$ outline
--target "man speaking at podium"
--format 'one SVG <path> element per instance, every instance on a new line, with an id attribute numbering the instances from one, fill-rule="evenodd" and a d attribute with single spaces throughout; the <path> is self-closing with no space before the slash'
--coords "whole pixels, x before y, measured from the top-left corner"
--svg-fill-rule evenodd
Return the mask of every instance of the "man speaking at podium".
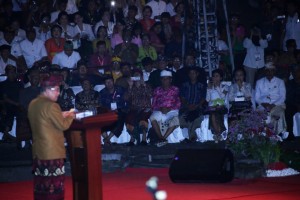
<path id="1" fill-rule="evenodd" d="M 33 163 L 34 185 L 34 199 L 37 200 L 59 200 L 64 199 L 64 176 L 65 172 L 64 165 L 64 160 L 66 157 L 66 152 L 64 144 L 64 135 L 63 131 L 69 128 L 75 116 L 74 111 L 70 110 L 71 111 L 62 112 L 60 107 L 56 102 L 60 92 L 59 85 L 60 87 L 61 77 L 53 75 L 50 76 L 41 81 L 41 94 L 29 103 L 28 116 L 32 131 L 32 147 Z"/>

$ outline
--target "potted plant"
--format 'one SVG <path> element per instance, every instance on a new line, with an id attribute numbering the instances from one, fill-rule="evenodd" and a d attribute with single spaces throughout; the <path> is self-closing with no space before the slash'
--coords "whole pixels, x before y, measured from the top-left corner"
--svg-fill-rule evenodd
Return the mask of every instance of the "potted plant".
<path id="1" fill-rule="evenodd" d="M 230 147 L 233 151 L 236 157 L 241 158 L 249 158 L 258 160 L 262 162 L 265 168 L 271 163 L 279 162 L 280 154 L 280 149 L 279 142 L 282 141 L 281 137 L 275 134 L 274 128 L 267 118 L 268 118 L 268 113 L 264 111 L 252 110 L 244 110 L 238 114 L 240 119 L 234 121 L 230 123 L 229 127 L 228 136 L 228 142 Z"/>

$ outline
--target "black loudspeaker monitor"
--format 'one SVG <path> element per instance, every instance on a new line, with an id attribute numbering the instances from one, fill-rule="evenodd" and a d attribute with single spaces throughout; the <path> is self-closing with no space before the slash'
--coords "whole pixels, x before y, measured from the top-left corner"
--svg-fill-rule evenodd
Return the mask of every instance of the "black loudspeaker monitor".
<path id="1" fill-rule="evenodd" d="M 218 182 L 220 183 L 229 182 L 233 179 L 234 175 L 234 164 L 233 155 L 231 151 L 227 149 L 179 149 L 175 155 L 171 163 L 169 170 L 169 175 L 171 180 L 176 183 L 179 182 L 197 182 L 201 183 L 206 182 Z"/>

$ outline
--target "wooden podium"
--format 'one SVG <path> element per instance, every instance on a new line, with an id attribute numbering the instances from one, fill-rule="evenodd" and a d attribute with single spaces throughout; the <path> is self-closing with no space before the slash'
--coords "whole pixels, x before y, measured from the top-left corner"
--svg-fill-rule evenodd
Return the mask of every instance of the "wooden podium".
<path id="1" fill-rule="evenodd" d="M 109 113 L 99 114 L 99 115 L 87 117 L 79 121 L 75 120 L 74 121 L 69 130 L 66 131 L 66 135 L 70 157 L 72 175 L 73 187 L 73 200 L 102 200 L 102 170 L 101 147 L 101 128 L 105 126 L 110 125 L 117 120 L 118 117 L 116 113 L 111 112 Z"/>

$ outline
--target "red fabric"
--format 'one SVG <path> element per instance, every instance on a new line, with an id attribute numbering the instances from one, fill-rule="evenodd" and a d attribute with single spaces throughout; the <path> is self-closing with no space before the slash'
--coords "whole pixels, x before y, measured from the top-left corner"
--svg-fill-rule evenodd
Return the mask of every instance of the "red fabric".
<path id="1" fill-rule="evenodd" d="M 127 170 L 103 174 L 103 200 L 152 200 L 151 194 L 146 190 L 145 183 L 151 176 L 157 176 L 159 180 L 158 185 L 158 190 L 165 190 L 168 196 L 167 200 L 181 200 L 185 199 L 194 200 L 210 200 L 212 199 L 217 200 L 226 199 L 249 200 L 294 200 L 299 199 L 299 192 L 300 184 L 299 180 L 300 176 L 293 176 L 278 178 L 263 178 L 252 180 L 235 180 L 229 183 L 219 184 L 197 183 L 191 184 L 187 183 L 175 184 L 170 181 L 167 168 L 160 169 L 138 168 L 128 168 Z M 22 181 L 24 182 L 4 183 L 0 183 L 0 195 L 1 199 L 18 200 L 33 200 L 32 187 L 32 181 Z M 66 177 L 65 186 L 65 200 L 73 200 L 72 189 L 71 177 Z"/>
<path id="2" fill-rule="evenodd" d="M 155 23 L 155 20 L 153 19 L 149 19 L 147 22 L 145 19 L 141 19 L 143 20 L 140 20 L 140 24 L 142 25 L 143 29 L 145 32 L 149 32 L 151 28 Z"/>
<path id="3" fill-rule="evenodd" d="M 64 50 L 64 46 L 65 40 L 64 38 L 60 38 L 60 45 L 58 46 L 55 42 L 54 38 L 51 38 L 45 41 L 45 46 L 48 56 L 48 57 L 51 62 L 56 53 L 62 52 Z"/>
<path id="4" fill-rule="evenodd" d="M 64 171 L 64 159 L 46 160 L 40 160 L 34 159 L 33 162 L 33 167 L 34 177 L 33 181 L 34 189 L 34 199 L 37 200 L 45 200 L 49 199 L 54 200 L 59 200 L 64 199 L 64 182 L 65 178 Z"/>
<path id="5" fill-rule="evenodd" d="M 281 162 L 273 162 L 275 163 L 270 163 L 267 167 L 268 169 L 273 170 L 282 170 L 288 167 L 287 166 L 285 163 Z"/>

